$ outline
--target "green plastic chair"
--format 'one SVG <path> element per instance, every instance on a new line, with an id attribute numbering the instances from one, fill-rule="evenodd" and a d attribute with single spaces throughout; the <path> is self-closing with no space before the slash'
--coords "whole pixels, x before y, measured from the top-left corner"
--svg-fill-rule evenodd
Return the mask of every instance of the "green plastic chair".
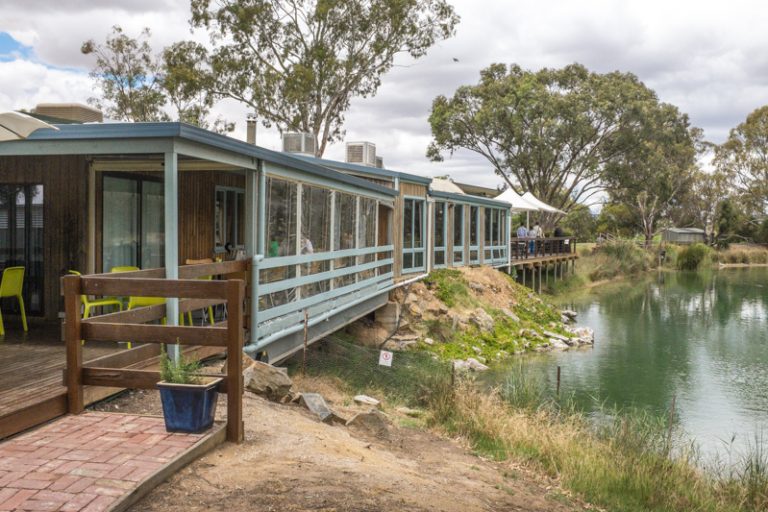
<path id="1" fill-rule="evenodd" d="M 120 299 L 113 297 L 105 297 L 100 299 L 90 300 L 87 295 L 83 294 L 81 297 L 81 301 L 83 305 L 83 319 L 87 319 L 91 316 L 90 312 L 94 308 L 110 306 L 117 306 L 118 310 L 122 311 L 123 304 Z M 80 272 L 73 270 L 69 270 L 69 274 L 80 276 Z"/>
<path id="2" fill-rule="evenodd" d="M 13 297 L 17 298 L 19 305 L 22 319 L 23 329 L 26 332 L 28 328 L 25 310 L 24 301 L 22 295 L 25 267 L 21 266 L 4 268 L 0 285 L 0 298 Z M 0 335 L 5 335 L 4 325 L 0 311 Z"/>

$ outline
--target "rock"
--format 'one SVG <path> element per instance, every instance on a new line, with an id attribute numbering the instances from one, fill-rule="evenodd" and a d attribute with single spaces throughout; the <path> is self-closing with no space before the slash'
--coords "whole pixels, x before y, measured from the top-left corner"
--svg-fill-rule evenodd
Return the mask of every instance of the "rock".
<path id="1" fill-rule="evenodd" d="M 470 289 L 479 293 L 481 293 L 485 292 L 486 288 L 485 286 L 479 283 L 471 282 L 469 284 Z"/>
<path id="2" fill-rule="evenodd" d="M 477 308 L 470 314 L 469 319 L 474 324 L 482 331 L 489 331 L 493 330 L 494 324 L 494 320 L 486 311 L 481 308 Z"/>
<path id="3" fill-rule="evenodd" d="M 359 404 L 364 405 L 368 405 L 374 407 L 380 407 L 380 401 L 372 397 L 365 395 L 358 395 L 354 397 L 354 401 Z"/>
<path id="4" fill-rule="evenodd" d="M 471 368 L 470 367 L 468 362 L 463 360 L 454 360 L 453 362 L 453 366 L 454 370 L 463 371 L 467 371 Z"/>
<path id="5" fill-rule="evenodd" d="M 396 408 L 396 411 L 407 416 L 416 418 L 423 417 L 424 411 L 417 409 L 413 409 L 403 406 Z"/>
<path id="6" fill-rule="evenodd" d="M 422 340 L 425 344 L 430 346 L 434 345 L 435 341 L 431 338 L 427 337 Z"/>
<path id="7" fill-rule="evenodd" d="M 317 393 L 302 393 L 300 396 L 300 404 L 305 406 L 308 410 L 320 418 L 321 421 L 325 422 L 332 420 L 331 416 L 334 414 L 327 405 L 323 397 Z"/>
<path id="8" fill-rule="evenodd" d="M 568 344 L 560 339 L 556 338 L 549 338 L 549 343 L 552 348 L 560 350 L 566 350 L 570 348 Z"/>
<path id="9" fill-rule="evenodd" d="M 568 323 L 572 323 L 572 319 L 571 318 L 561 314 L 561 323 L 568 324 Z"/>
<path id="10" fill-rule="evenodd" d="M 520 322 L 520 318 L 513 312 L 510 309 L 506 308 L 502 308 L 501 311 L 504 315 L 511 319 L 514 322 L 518 323 Z"/>
<path id="11" fill-rule="evenodd" d="M 471 346 L 472 350 L 478 355 L 482 354 L 482 350 L 481 348 L 476 346 Z"/>
<path id="12" fill-rule="evenodd" d="M 422 316 L 423 313 L 421 308 L 418 304 L 414 303 L 410 303 L 408 306 L 408 311 L 412 316 L 417 318 Z"/>
<path id="13" fill-rule="evenodd" d="M 549 338 L 554 338 L 567 343 L 569 339 L 568 337 L 555 333 L 547 331 L 543 331 L 543 335 L 547 336 Z"/>
<path id="14" fill-rule="evenodd" d="M 584 345 L 589 345 L 594 344 L 594 332 L 591 328 L 587 327 L 573 327 L 568 330 L 577 338 L 579 344 Z"/>
<path id="15" fill-rule="evenodd" d="M 362 429 L 379 436 L 386 436 L 388 432 L 388 424 L 386 416 L 376 409 L 371 409 L 370 411 L 357 414 L 349 420 L 346 424 L 349 427 L 353 427 Z"/>
<path id="16" fill-rule="evenodd" d="M 253 361 L 248 368 L 243 371 L 244 382 L 244 386 L 246 390 L 274 401 L 280 401 L 285 397 L 291 395 L 292 382 L 285 369 L 281 369 L 259 361 Z"/>
<path id="17" fill-rule="evenodd" d="M 467 358 L 466 362 L 470 369 L 476 371 L 484 371 L 489 369 L 489 367 L 474 358 Z"/>
<path id="18" fill-rule="evenodd" d="M 571 320 L 575 320 L 577 316 L 577 312 L 572 310 L 564 309 L 565 310 L 561 310 L 561 314 L 571 319 Z"/>
<path id="19" fill-rule="evenodd" d="M 393 335 L 391 339 L 395 340 L 396 341 L 415 341 L 420 337 L 416 334 L 410 333 L 407 333 L 403 334 L 397 334 Z"/>

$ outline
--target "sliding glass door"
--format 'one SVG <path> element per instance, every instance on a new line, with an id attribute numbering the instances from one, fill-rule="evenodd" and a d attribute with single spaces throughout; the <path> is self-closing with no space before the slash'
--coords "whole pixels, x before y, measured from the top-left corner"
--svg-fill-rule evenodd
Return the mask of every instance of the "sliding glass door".
<path id="1" fill-rule="evenodd" d="M 120 177 L 108 175 L 103 178 L 102 247 L 102 268 L 105 273 L 117 266 L 133 266 L 145 269 L 162 267 L 164 263 L 164 200 L 162 183 L 156 180 L 133 177 Z"/>
<path id="2" fill-rule="evenodd" d="M 44 193 L 42 185 L 32 184 L 0 184 L 0 265 L 3 269 L 15 266 L 25 266 L 25 274 L 23 295 L 27 312 L 31 314 L 43 314 L 43 295 L 44 273 L 43 260 L 44 238 Z M 15 300 L 9 307 L 17 308 Z"/>

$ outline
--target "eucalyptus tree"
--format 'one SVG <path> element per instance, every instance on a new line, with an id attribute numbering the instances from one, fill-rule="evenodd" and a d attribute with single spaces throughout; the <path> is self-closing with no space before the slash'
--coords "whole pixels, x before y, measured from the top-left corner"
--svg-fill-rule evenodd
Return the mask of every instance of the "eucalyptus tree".
<path id="1" fill-rule="evenodd" d="M 267 128 L 274 125 L 281 131 L 294 130 L 314 134 L 316 156 L 322 156 L 328 143 L 342 138 L 345 115 L 353 98 L 375 96 L 384 74 L 392 68 L 396 55 L 406 54 L 413 58 L 420 58 L 438 41 L 452 36 L 459 19 L 452 6 L 444 0 L 192 0 L 192 26 L 208 30 L 213 48 L 209 57 L 212 84 L 209 89 L 219 96 L 233 98 L 249 106 Z"/>
<path id="2" fill-rule="evenodd" d="M 560 69 L 525 70 L 517 65 L 494 64 L 481 71 L 479 84 L 459 87 L 452 97 L 438 96 L 434 101 L 429 119 L 433 138 L 426 154 L 434 160 L 441 160 L 445 154 L 464 149 L 480 154 L 488 160 L 496 172 L 518 193 L 529 191 L 544 201 L 566 211 L 572 209 L 576 204 L 586 202 L 603 189 L 603 172 L 607 164 L 620 158 L 637 143 L 636 137 L 649 104 L 657 103 L 656 95 L 631 74 L 615 72 L 606 74 L 593 73 L 577 63 Z"/>
<path id="3" fill-rule="evenodd" d="M 763 218 L 768 214 L 768 104 L 755 110 L 747 116 L 746 120 L 730 131 L 728 139 L 721 145 L 715 148 L 715 166 L 728 177 L 728 183 L 737 193 L 748 215 Z"/>

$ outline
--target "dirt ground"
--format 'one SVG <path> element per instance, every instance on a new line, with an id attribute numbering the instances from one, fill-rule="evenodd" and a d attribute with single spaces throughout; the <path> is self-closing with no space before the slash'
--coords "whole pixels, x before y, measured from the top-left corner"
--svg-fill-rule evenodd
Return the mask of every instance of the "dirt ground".
<path id="1" fill-rule="evenodd" d="M 522 467 L 483 459 L 470 453 L 460 442 L 414 427 L 415 420 L 384 406 L 389 419 L 389 434 L 377 437 L 366 431 L 324 424 L 299 405 L 280 405 L 247 393 L 244 398 L 245 442 L 239 446 L 225 443 L 191 464 L 158 487 L 130 510 L 150 512 L 241 511 L 421 511 L 469 512 L 478 511 L 570 511 L 587 509 L 544 478 Z M 132 392 L 99 406 L 101 410 L 161 414 L 157 392 Z M 334 410 L 346 418 L 363 409 L 324 382 L 299 382 L 299 389 L 321 392 Z M 226 407 L 222 399 L 218 406 L 219 418 Z"/>

